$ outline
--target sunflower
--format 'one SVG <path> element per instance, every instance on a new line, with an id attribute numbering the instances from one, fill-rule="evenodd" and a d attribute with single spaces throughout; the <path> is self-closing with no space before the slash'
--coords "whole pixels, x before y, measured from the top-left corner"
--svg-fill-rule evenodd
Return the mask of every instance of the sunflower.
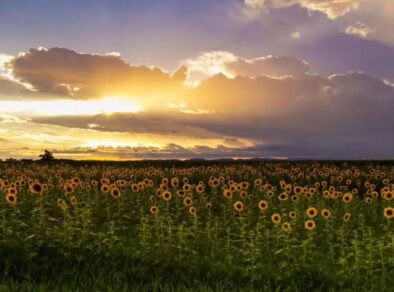
<path id="1" fill-rule="evenodd" d="M 294 193 L 297 195 L 302 193 L 302 188 L 299 186 L 295 186 L 294 189 Z"/>
<path id="2" fill-rule="evenodd" d="M 117 199 L 121 197 L 121 194 L 118 188 L 117 187 L 113 187 L 110 192 L 113 198 Z"/>
<path id="3" fill-rule="evenodd" d="M 345 196 L 342 197 L 342 201 L 345 203 L 349 203 L 351 202 L 353 198 L 353 194 L 349 192 L 343 195 Z"/>
<path id="4" fill-rule="evenodd" d="M 258 204 L 259 209 L 262 211 L 264 211 L 268 209 L 268 202 L 264 200 L 260 200 Z"/>
<path id="5" fill-rule="evenodd" d="M 382 188 L 381 191 L 382 192 L 386 192 L 390 190 L 388 187 L 389 186 L 386 186 Z"/>
<path id="6" fill-rule="evenodd" d="M 234 210 L 238 212 L 242 212 L 244 208 L 244 204 L 240 201 L 236 201 L 233 205 Z"/>
<path id="7" fill-rule="evenodd" d="M 65 192 L 64 194 L 66 198 L 70 200 L 70 197 L 71 199 L 72 193 L 70 192 Z"/>
<path id="8" fill-rule="evenodd" d="M 171 192 L 167 191 L 164 191 L 162 194 L 162 198 L 166 201 L 167 201 L 171 200 L 172 196 Z"/>
<path id="9" fill-rule="evenodd" d="M 210 202 L 206 203 L 205 207 L 208 209 L 211 209 L 212 208 L 212 204 L 213 203 Z"/>
<path id="10" fill-rule="evenodd" d="M 310 231 L 316 228 L 316 225 L 314 221 L 312 220 L 307 220 L 304 224 L 305 228 Z"/>
<path id="11" fill-rule="evenodd" d="M 190 192 L 192 190 L 192 186 L 189 184 L 187 183 L 183 185 L 183 190 L 186 192 Z"/>
<path id="12" fill-rule="evenodd" d="M 70 199 L 71 205 L 75 207 L 77 204 L 77 198 L 75 196 L 71 196 Z"/>
<path id="13" fill-rule="evenodd" d="M 262 183 L 262 179 L 261 178 L 257 178 L 256 180 L 255 178 L 254 185 L 256 186 L 260 186 Z"/>
<path id="14" fill-rule="evenodd" d="M 162 184 L 164 183 L 160 184 L 160 189 L 163 191 L 167 191 L 169 188 L 167 184 Z"/>
<path id="15" fill-rule="evenodd" d="M 373 198 L 369 196 L 365 198 L 365 201 L 367 204 L 371 204 L 373 202 Z"/>
<path id="16" fill-rule="evenodd" d="M 348 222 L 351 218 L 351 213 L 348 212 L 344 214 L 343 219 L 344 222 Z"/>
<path id="17" fill-rule="evenodd" d="M 71 193 L 75 190 L 73 188 L 72 185 L 67 184 L 65 187 L 65 191 Z"/>
<path id="18" fill-rule="evenodd" d="M 108 185 L 107 184 L 103 184 L 100 189 L 101 189 L 102 192 L 107 193 L 108 193 L 110 189 Z"/>
<path id="19" fill-rule="evenodd" d="M 296 218 L 296 213 L 292 211 L 290 212 L 289 213 L 289 218 L 294 219 Z"/>
<path id="20" fill-rule="evenodd" d="M 305 193 L 304 196 L 308 199 L 314 198 L 313 197 L 313 193 L 309 191 Z"/>
<path id="21" fill-rule="evenodd" d="M 101 184 L 105 184 L 109 185 L 110 183 L 110 179 L 108 178 L 101 178 L 100 180 Z"/>
<path id="22" fill-rule="evenodd" d="M 188 207 L 192 205 L 193 201 L 192 203 L 192 198 L 190 196 L 186 196 L 183 201 L 184 205 Z"/>
<path id="23" fill-rule="evenodd" d="M 278 199 L 281 201 L 286 201 L 288 198 L 288 193 L 286 192 L 284 192 L 282 193 L 278 196 Z"/>
<path id="24" fill-rule="evenodd" d="M 327 219 L 331 217 L 331 212 L 327 209 L 323 209 L 321 212 L 322 217 L 325 219 Z"/>
<path id="25" fill-rule="evenodd" d="M 9 189 L 8 187 L 7 193 L 10 194 L 17 195 L 17 191 L 16 187 L 10 187 Z"/>
<path id="26" fill-rule="evenodd" d="M 62 199 L 58 199 L 57 201 L 57 205 L 63 210 L 61 211 L 66 211 L 67 207 L 67 203 Z"/>
<path id="27" fill-rule="evenodd" d="M 82 181 L 77 177 L 76 177 L 72 179 L 72 182 L 76 184 L 80 183 Z"/>
<path id="28" fill-rule="evenodd" d="M 57 202 L 57 206 L 58 204 L 59 208 L 64 200 L 62 199 L 58 199 Z"/>
<path id="29" fill-rule="evenodd" d="M 287 184 L 285 187 L 285 192 L 289 194 L 291 193 L 292 189 L 292 185 L 291 184 Z"/>
<path id="30" fill-rule="evenodd" d="M 388 207 L 384 209 L 384 217 L 388 218 L 386 219 L 390 219 L 394 218 L 394 208 L 390 207 Z"/>
<path id="31" fill-rule="evenodd" d="M 31 193 L 36 194 L 34 195 L 39 195 L 39 196 L 43 195 L 44 190 L 42 186 L 39 182 L 33 182 L 29 187 Z"/>
<path id="32" fill-rule="evenodd" d="M 196 208 L 194 207 L 190 207 L 189 210 L 189 214 L 193 216 L 197 215 L 196 214 Z"/>
<path id="33" fill-rule="evenodd" d="M 281 221 L 281 215 L 277 213 L 273 214 L 271 217 L 271 221 L 275 224 L 279 224 Z"/>
<path id="34" fill-rule="evenodd" d="M 6 201 L 10 204 L 15 205 L 17 201 L 17 199 L 16 195 L 9 193 L 6 196 Z"/>
<path id="35" fill-rule="evenodd" d="M 247 182 L 242 182 L 240 186 L 242 190 L 244 190 L 248 189 L 249 185 L 249 183 Z"/>
<path id="36" fill-rule="evenodd" d="M 297 202 L 299 198 L 297 195 L 293 195 L 292 194 L 291 199 L 293 202 Z"/>
<path id="37" fill-rule="evenodd" d="M 134 192 L 138 192 L 139 191 L 139 187 L 138 184 L 134 183 L 132 183 L 131 186 L 131 190 Z"/>
<path id="38" fill-rule="evenodd" d="M 291 226 L 288 222 L 284 222 L 281 226 L 281 229 L 286 232 L 290 232 L 291 230 Z"/>
<path id="39" fill-rule="evenodd" d="M 393 192 L 390 191 L 385 193 L 384 194 L 383 198 L 388 201 L 391 201 L 394 197 Z"/>
<path id="40" fill-rule="evenodd" d="M 309 189 L 309 194 L 310 192 L 312 196 L 315 195 L 315 194 L 317 190 L 316 188 L 312 187 L 310 188 Z"/>
<path id="41" fill-rule="evenodd" d="M 151 206 L 150 210 L 151 214 L 156 215 L 158 212 L 158 207 L 154 205 L 152 206 Z"/>
<path id="42" fill-rule="evenodd" d="M 177 188 L 179 185 L 179 181 L 178 177 L 175 177 L 171 178 L 171 183 L 172 187 Z"/>
<path id="43" fill-rule="evenodd" d="M 224 197 L 228 198 L 228 199 L 232 198 L 232 193 L 229 189 L 225 189 L 223 192 Z"/>
<path id="44" fill-rule="evenodd" d="M 323 190 L 323 196 L 325 199 L 329 199 L 333 196 L 331 196 L 331 192 L 329 190 L 325 190 L 324 192 Z"/>
<path id="45" fill-rule="evenodd" d="M 248 197 L 248 193 L 245 191 L 241 191 L 240 194 L 240 198 L 244 199 Z"/>
<path id="46" fill-rule="evenodd" d="M 316 208 L 312 207 L 311 207 L 307 209 L 306 213 L 308 217 L 312 219 L 313 218 L 318 215 L 318 212 Z"/>
<path id="47" fill-rule="evenodd" d="M 212 179 L 214 180 L 210 181 L 210 186 L 214 188 L 215 188 L 220 185 L 218 184 L 220 183 L 218 179 L 214 178 L 216 179 Z"/>
<path id="48" fill-rule="evenodd" d="M 177 190 L 176 192 L 178 196 L 183 197 L 185 194 L 186 193 L 182 190 Z"/>
<path id="49" fill-rule="evenodd" d="M 204 186 L 200 184 L 198 185 L 197 185 L 196 189 L 197 193 L 202 193 L 204 190 Z"/>

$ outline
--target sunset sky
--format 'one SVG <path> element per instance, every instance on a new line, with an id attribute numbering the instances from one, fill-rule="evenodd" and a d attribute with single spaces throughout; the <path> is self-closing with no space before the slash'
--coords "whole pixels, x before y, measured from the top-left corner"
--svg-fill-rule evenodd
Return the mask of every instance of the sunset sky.
<path id="1" fill-rule="evenodd" d="M 56 157 L 78 159 L 129 159 L 242 158 L 321 158 L 325 159 L 394 158 L 394 0 L 168 0 L 137 1 L 69 0 L 65 1 L 45 0 L 0 1 L 0 158 L 37 158 L 44 148 L 53 150 Z"/>

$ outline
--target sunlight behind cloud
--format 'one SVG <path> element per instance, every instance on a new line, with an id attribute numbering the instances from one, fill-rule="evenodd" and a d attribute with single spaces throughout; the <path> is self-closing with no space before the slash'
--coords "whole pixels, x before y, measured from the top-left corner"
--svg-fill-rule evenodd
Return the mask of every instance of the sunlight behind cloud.
<path id="1" fill-rule="evenodd" d="M 3 69 L 4 71 L 4 65 L 8 62 L 13 59 L 13 56 L 0 53 L 0 72 L 1 74 Z"/>
<path id="2" fill-rule="evenodd" d="M 142 109 L 140 105 L 133 101 L 122 97 L 114 97 L 107 96 L 103 98 L 95 100 L 59 100 L 37 101 L 4 101 L 0 102 L 0 113 L 12 114 L 31 115 L 57 116 L 60 115 L 85 115 L 106 114 L 110 114 L 118 112 L 123 112 L 136 113 L 141 111 Z"/>

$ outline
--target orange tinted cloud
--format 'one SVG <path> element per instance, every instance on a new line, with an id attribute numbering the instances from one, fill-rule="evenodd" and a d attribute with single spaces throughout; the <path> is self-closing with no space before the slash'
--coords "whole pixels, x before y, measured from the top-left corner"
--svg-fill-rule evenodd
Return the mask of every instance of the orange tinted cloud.
<path id="1" fill-rule="evenodd" d="M 181 88 L 186 74 L 183 67 L 173 74 L 166 73 L 158 68 L 153 68 L 145 66 L 136 66 L 130 65 L 123 61 L 118 54 L 100 55 L 79 53 L 75 51 L 57 47 L 48 49 L 31 49 L 28 53 L 23 53 L 6 64 L 7 69 L 11 71 L 14 78 L 25 83 L 31 84 L 35 90 L 43 93 L 77 99 L 82 98 L 95 98 L 107 95 L 147 95 L 162 94 L 166 92 L 172 92 Z"/>

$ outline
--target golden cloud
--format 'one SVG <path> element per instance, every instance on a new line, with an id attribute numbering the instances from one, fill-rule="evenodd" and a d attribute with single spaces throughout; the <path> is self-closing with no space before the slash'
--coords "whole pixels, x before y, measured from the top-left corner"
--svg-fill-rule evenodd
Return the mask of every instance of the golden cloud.
<path id="1" fill-rule="evenodd" d="M 36 91 L 51 95 L 78 99 L 85 98 L 97 98 L 108 95 L 140 95 L 147 96 L 169 92 L 173 92 L 182 88 L 186 73 L 184 68 L 180 68 L 172 74 L 167 73 L 157 68 L 130 65 L 123 61 L 118 54 L 99 55 L 95 54 L 84 54 L 68 49 L 55 47 L 48 49 L 41 48 L 33 49 L 26 53 L 21 54 L 7 63 L 6 68 L 11 71 L 14 79 L 31 85 Z"/>

